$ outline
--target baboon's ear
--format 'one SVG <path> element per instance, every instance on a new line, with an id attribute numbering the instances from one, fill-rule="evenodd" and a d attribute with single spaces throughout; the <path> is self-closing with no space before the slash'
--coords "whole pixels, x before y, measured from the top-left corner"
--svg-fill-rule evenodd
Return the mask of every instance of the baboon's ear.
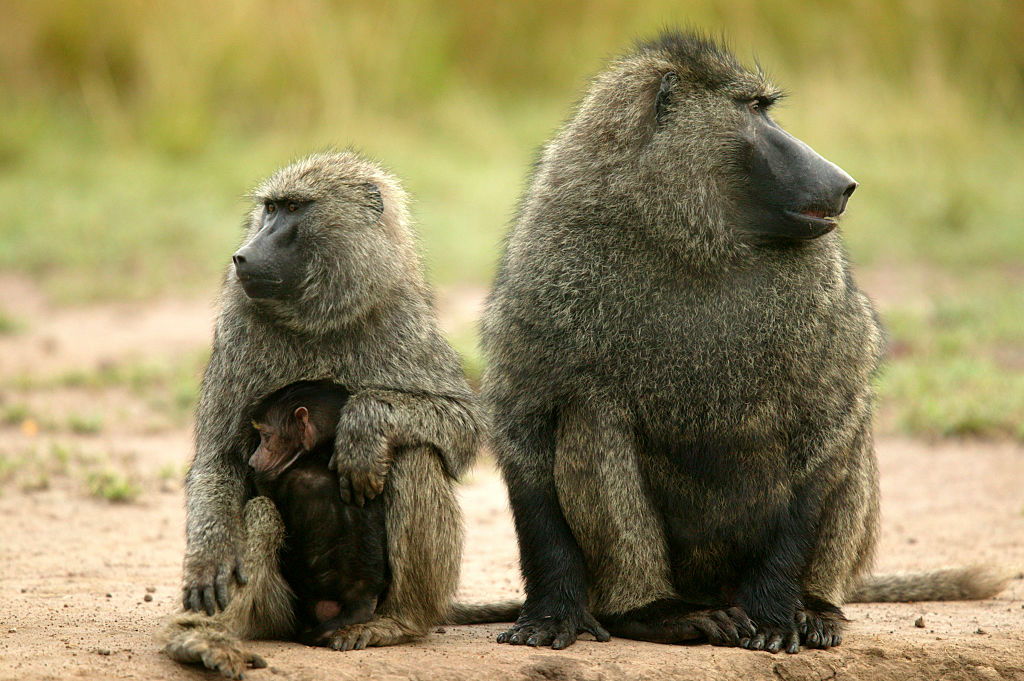
<path id="1" fill-rule="evenodd" d="M 300 427 L 300 433 L 303 446 L 307 451 L 311 451 L 315 447 L 318 436 L 316 427 L 310 418 L 308 408 L 301 406 L 294 411 L 294 416 Z"/>
<path id="2" fill-rule="evenodd" d="M 679 80 L 678 75 L 671 71 L 664 74 L 661 80 L 659 90 L 656 97 L 655 108 L 655 118 L 658 125 L 662 125 L 665 121 L 671 108 L 673 92 Z"/>
<path id="3" fill-rule="evenodd" d="M 384 210 L 384 204 L 382 195 L 378 186 L 373 183 L 366 183 L 361 186 L 366 191 L 367 204 L 378 216 L 382 214 Z"/>

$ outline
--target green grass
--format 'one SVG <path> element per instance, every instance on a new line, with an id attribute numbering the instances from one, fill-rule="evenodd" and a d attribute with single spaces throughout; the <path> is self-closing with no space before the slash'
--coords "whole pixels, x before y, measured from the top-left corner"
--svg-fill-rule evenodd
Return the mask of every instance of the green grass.
<path id="1" fill-rule="evenodd" d="M 985 287 L 951 296 L 936 297 L 928 307 L 897 308 L 886 316 L 891 336 L 892 359 L 880 378 L 879 387 L 883 407 L 893 414 L 897 427 L 911 435 L 946 436 L 1008 437 L 1024 441 L 1024 326 L 1021 322 L 1024 305 L 1024 289 L 1018 280 L 1000 288 L 989 278 Z"/>
<path id="2" fill-rule="evenodd" d="M 259 0 L 230 3 L 138 3 L 127 0 L 48 0 L 15 5 L 0 31 L 0 200 L 7 209 L 0 226 L 0 269 L 29 277 L 59 303 L 197 294 L 210 297 L 239 239 L 244 191 L 285 161 L 326 146 L 357 146 L 401 174 L 411 192 L 431 280 L 443 287 L 488 286 L 506 226 L 535 150 L 556 128 L 602 61 L 667 25 L 680 24 L 728 34 L 745 62 L 755 55 L 792 95 L 777 115 L 789 130 L 844 167 L 861 183 L 842 229 L 858 269 L 935 272 L 946 288 L 886 301 L 883 311 L 895 351 L 879 381 L 883 421 L 911 434 L 1024 437 L 1021 270 L 1024 259 L 1024 97 L 1024 30 L 1016 4 L 994 0 L 960 3 L 827 2 L 724 0 L 626 2 L 480 3 L 469 0 L 399 0 L 384 4 L 298 2 L 285 11 Z M 8 381 L 25 389 L 125 386 L 163 412 L 184 420 L 192 406 L 202 357 L 173 367 L 124 364 L 42 380 L 29 374 Z M 453 334 L 473 379 L 483 370 L 473 328 Z M 17 332 L 19 321 L 0 313 L 0 334 Z M 21 421 L 8 405 L 0 416 L 9 426 Z"/>
<path id="3" fill-rule="evenodd" d="M 93 497 L 115 503 L 129 503 L 135 501 L 141 492 L 140 487 L 134 481 L 120 473 L 111 470 L 91 471 L 86 478 L 86 484 L 89 494 Z"/>

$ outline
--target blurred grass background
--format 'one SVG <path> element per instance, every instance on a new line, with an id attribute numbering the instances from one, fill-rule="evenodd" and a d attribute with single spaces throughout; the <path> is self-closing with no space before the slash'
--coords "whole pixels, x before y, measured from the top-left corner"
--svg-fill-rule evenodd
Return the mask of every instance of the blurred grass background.
<path id="1" fill-rule="evenodd" d="M 488 286 L 506 225 L 535 149 L 552 133 L 603 61 L 667 26 L 689 26 L 727 36 L 743 61 L 757 59 L 792 95 L 777 115 L 788 129 L 850 172 L 861 184 L 842 229 L 861 277 L 877 295 L 892 336 L 892 359 L 880 380 L 883 428 L 930 436 L 964 435 L 1024 438 L 1024 5 L 1015 0 L 970 2 L 857 0 L 588 1 L 484 3 L 471 0 L 399 0 L 375 3 L 247 0 L 201 3 L 122 0 L 3 2 L 0 43 L 0 269 L 29 278 L 60 304 L 183 295 L 210 296 L 239 237 L 243 191 L 282 163 L 320 147 L 354 145 L 403 175 L 412 193 L 432 278 L 441 288 Z M 473 331 L 454 337 L 474 373 L 480 369 Z M 0 326 L 18 328 L 0 305 Z"/>

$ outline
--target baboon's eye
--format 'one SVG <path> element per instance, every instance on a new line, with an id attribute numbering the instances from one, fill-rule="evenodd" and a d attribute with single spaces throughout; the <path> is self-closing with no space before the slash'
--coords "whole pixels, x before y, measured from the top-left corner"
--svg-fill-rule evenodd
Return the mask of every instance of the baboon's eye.
<path id="1" fill-rule="evenodd" d="M 289 202 L 287 206 L 288 210 L 288 211 L 293 213 L 297 211 L 299 209 L 299 205 L 295 202 Z"/>
<path id="2" fill-rule="evenodd" d="M 266 201 L 268 202 L 265 202 L 265 209 L 267 213 L 274 213 L 276 209 L 276 207 L 274 203 L 270 201 Z"/>
<path id="3" fill-rule="evenodd" d="M 768 108 L 772 105 L 773 100 L 767 97 L 762 96 L 751 99 L 747 103 L 748 110 L 753 114 L 758 115 L 766 112 Z"/>

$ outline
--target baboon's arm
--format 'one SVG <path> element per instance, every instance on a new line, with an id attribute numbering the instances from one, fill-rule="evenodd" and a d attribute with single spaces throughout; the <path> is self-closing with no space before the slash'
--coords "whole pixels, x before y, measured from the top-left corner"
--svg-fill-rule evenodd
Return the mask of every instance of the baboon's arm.
<path id="1" fill-rule="evenodd" d="M 229 586 L 233 578 L 244 584 L 245 576 L 240 558 L 241 546 L 241 513 L 245 495 L 244 462 L 236 430 L 239 410 L 231 403 L 241 392 L 230 390 L 229 380 L 215 354 L 207 368 L 196 418 L 195 455 L 185 479 L 186 507 L 186 550 L 183 573 L 183 604 L 186 610 L 205 610 L 209 615 L 226 607 L 230 598 Z"/>
<path id="2" fill-rule="evenodd" d="M 331 466 L 337 470 L 341 479 L 343 499 L 361 504 L 365 498 L 373 498 L 382 491 L 394 452 L 402 447 L 427 446 L 439 454 L 446 473 L 453 478 L 458 478 L 474 460 L 482 430 L 481 419 L 469 396 L 457 397 L 374 388 L 354 393 L 342 409 Z"/>
<path id="3" fill-rule="evenodd" d="M 554 479 L 555 418 L 551 416 L 505 418 L 496 430 L 494 439 L 506 481 L 518 538 L 521 570 L 525 581 L 526 600 L 515 626 L 499 636 L 497 641 L 562 649 L 573 643 L 582 631 L 590 632 L 599 640 L 608 640 L 609 636 L 587 610 L 587 577 L 584 556 L 560 507 Z"/>

